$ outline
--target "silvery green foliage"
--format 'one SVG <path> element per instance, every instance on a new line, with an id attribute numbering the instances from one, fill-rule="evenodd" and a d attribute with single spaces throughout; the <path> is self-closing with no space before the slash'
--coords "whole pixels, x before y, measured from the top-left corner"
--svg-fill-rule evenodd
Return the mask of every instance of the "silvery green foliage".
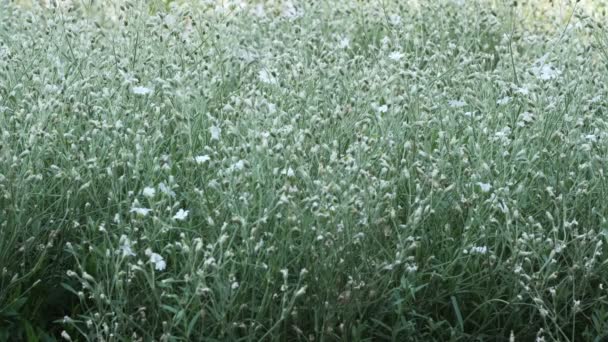
<path id="1" fill-rule="evenodd" d="M 513 6 L 500 1 L 274 1 L 130 2 L 95 4 L 33 5 L 28 9 L 0 3 L 0 316 L 20 339 L 19 324 L 31 316 L 56 321 L 58 336 L 67 340 L 315 340 L 471 340 L 477 338 L 524 340 L 591 340 L 608 330 L 605 297 L 608 272 L 604 256 L 608 209 L 605 169 L 607 161 L 606 83 L 607 40 L 601 23 L 602 5 L 534 2 Z M 56 296 L 63 316 L 49 317 L 44 310 Z"/>

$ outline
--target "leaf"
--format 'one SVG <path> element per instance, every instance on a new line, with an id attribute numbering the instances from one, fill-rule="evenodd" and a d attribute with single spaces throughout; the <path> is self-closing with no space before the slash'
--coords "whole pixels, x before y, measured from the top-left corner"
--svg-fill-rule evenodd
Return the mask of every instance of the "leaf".
<path id="1" fill-rule="evenodd" d="M 196 313 L 190 321 L 187 328 L 186 335 L 188 337 L 190 337 L 195 326 L 201 315 L 201 311 L 197 311 Z"/>
<path id="2" fill-rule="evenodd" d="M 178 310 L 170 306 L 163 304 L 162 306 L 161 304 L 161 308 L 162 308 L 174 314 L 177 314 L 178 312 Z"/>
<path id="3" fill-rule="evenodd" d="M 24 327 L 25 332 L 26 334 L 27 342 L 39 342 L 38 334 L 35 332 L 34 328 L 28 320 L 22 319 L 21 322 Z"/>
<path id="4" fill-rule="evenodd" d="M 68 291 L 76 295 L 78 295 L 78 292 L 76 290 L 66 283 L 61 283 L 61 286 Z"/>
<path id="5" fill-rule="evenodd" d="M 24 305 L 27 302 L 28 298 L 26 297 L 21 297 L 13 302 L 12 306 L 14 310 L 19 311 Z"/>
<path id="6" fill-rule="evenodd" d="M 453 296 L 451 296 L 451 301 L 458 321 L 460 332 L 463 332 L 464 330 L 464 325 L 462 316 L 459 306 L 455 297 Z"/>

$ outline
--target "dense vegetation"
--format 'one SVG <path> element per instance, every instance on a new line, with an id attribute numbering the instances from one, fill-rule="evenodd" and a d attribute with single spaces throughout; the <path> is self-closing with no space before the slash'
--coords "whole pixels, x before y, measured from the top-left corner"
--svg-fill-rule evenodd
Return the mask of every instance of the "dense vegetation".
<path id="1" fill-rule="evenodd" d="M 607 55 L 602 6 L 557 2 L 442 1 L 322 1 L 244 4 L 229 6 L 128 1 L 119 6 L 91 3 L 18 6 L 0 0 L 0 340 L 50 341 L 54 339 L 104 341 L 272 340 L 525 341 L 599 341 L 608 331 L 608 263 L 607 259 L 608 211 Z"/>

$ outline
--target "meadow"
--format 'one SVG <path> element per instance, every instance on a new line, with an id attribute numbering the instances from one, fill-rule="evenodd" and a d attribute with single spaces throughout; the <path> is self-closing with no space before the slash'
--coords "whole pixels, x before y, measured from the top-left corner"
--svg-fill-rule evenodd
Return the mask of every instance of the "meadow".
<path id="1" fill-rule="evenodd" d="M 0 0 L 0 341 L 603 341 L 608 335 L 608 188 L 606 175 L 608 164 L 608 43 L 603 2 L 454 0 L 422 1 L 202 1 L 198 2 L 120 1 L 20 5 Z"/>

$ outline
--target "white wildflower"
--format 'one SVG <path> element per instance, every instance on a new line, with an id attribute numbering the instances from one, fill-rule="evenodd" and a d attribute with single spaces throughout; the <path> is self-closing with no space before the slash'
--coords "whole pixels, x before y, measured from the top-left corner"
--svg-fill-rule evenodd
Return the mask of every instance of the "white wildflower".
<path id="1" fill-rule="evenodd" d="M 245 164 L 244 160 L 240 160 L 238 161 L 229 167 L 228 171 L 230 172 L 239 171 L 243 170 L 245 166 Z"/>
<path id="2" fill-rule="evenodd" d="M 400 25 L 402 20 L 401 16 L 400 16 L 396 14 L 393 14 L 389 15 L 389 20 L 391 25 L 396 26 Z"/>
<path id="3" fill-rule="evenodd" d="M 201 156 L 196 156 L 194 159 L 196 163 L 200 165 L 204 164 L 211 159 L 209 155 L 199 155 Z"/>
<path id="4" fill-rule="evenodd" d="M 253 9 L 253 14 L 260 18 L 262 18 L 266 16 L 266 13 L 263 4 L 257 4 Z"/>
<path id="5" fill-rule="evenodd" d="M 282 16 L 291 20 L 292 20 L 296 19 L 300 17 L 304 14 L 302 10 L 295 7 L 293 3 L 289 1 L 285 1 L 287 2 L 282 2 L 283 4 L 282 8 L 281 13 Z"/>
<path id="6" fill-rule="evenodd" d="M 263 69 L 259 71 L 258 77 L 261 82 L 269 84 L 277 84 L 278 82 L 274 76 L 267 70 L 265 69 Z"/>
<path id="7" fill-rule="evenodd" d="M 68 341 L 72 341 L 71 337 L 65 330 L 61 332 L 61 336 L 64 340 Z"/>
<path id="8" fill-rule="evenodd" d="M 164 19 L 165 24 L 169 27 L 174 27 L 177 21 L 176 17 L 170 14 L 168 15 L 166 15 Z"/>
<path id="9" fill-rule="evenodd" d="M 489 192 L 491 190 L 492 186 L 491 184 L 487 183 L 478 182 L 477 184 L 481 189 L 482 192 Z"/>
<path id="10" fill-rule="evenodd" d="M 291 177 L 289 178 L 295 177 L 295 173 L 293 169 L 290 167 L 289 167 L 286 173 L 287 173 L 287 177 Z"/>
<path id="11" fill-rule="evenodd" d="M 504 97 L 496 101 L 497 104 L 499 105 L 503 105 L 507 104 L 511 101 L 511 97 L 507 96 Z"/>
<path id="12" fill-rule="evenodd" d="M 176 193 L 169 188 L 164 182 L 161 182 L 158 186 L 159 190 L 163 193 L 171 197 L 175 197 L 176 195 Z"/>
<path id="13" fill-rule="evenodd" d="M 143 216 L 147 216 L 152 210 L 153 209 L 138 207 L 132 207 L 130 211 L 131 213 L 135 213 L 138 215 Z"/>
<path id="14" fill-rule="evenodd" d="M 230 236 L 227 234 L 223 234 L 217 239 L 219 240 L 217 240 L 220 245 L 224 244 L 229 238 Z"/>
<path id="15" fill-rule="evenodd" d="M 287 279 L 289 271 L 288 273 L 288 269 L 281 269 L 280 272 L 285 280 L 286 279 Z"/>
<path id="16" fill-rule="evenodd" d="M 550 63 L 545 63 L 549 56 L 550 55 L 546 54 L 540 58 L 536 61 L 531 69 L 532 73 L 539 79 L 544 81 L 553 79 L 557 77 L 561 74 L 561 71 L 552 66 Z"/>
<path id="17" fill-rule="evenodd" d="M 120 245 L 119 249 L 122 253 L 123 258 L 124 257 L 129 256 L 133 256 L 137 255 L 133 252 L 132 247 L 131 241 L 129 239 L 126 235 L 121 235 L 120 239 L 119 241 L 121 245 Z"/>
<path id="18" fill-rule="evenodd" d="M 151 93 L 152 91 L 152 89 L 146 87 L 140 86 L 136 86 L 132 88 L 132 92 L 135 94 L 140 95 L 146 95 Z"/>
<path id="19" fill-rule="evenodd" d="M 593 143 L 596 143 L 597 141 L 597 136 L 593 134 L 589 134 L 585 136 L 585 139 Z"/>
<path id="20" fill-rule="evenodd" d="M 469 252 L 471 253 L 469 254 L 482 254 L 482 255 L 487 253 L 488 251 L 488 250 L 487 246 L 473 246 L 475 247 L 471 247 Z"/>
<path id="21" fill-rule="evenodd" d="M 386 113 L 388 111 L 388 107 L 385 103 L 384 105 L 376 106 L 375 105 L 375 110 L 380 113 Z"/>
<path id="22" fill-rule="evenodd" d="M 174 220 L 182 221 L 186 219 L 188 216 L 189 212 L 188 210 L 180 209 L 179 210 L 173 217 Z"/>
<path id="23" fill-rule="evenodd" d="M 149 258 L 149 262 L 153 264 L 154 264 L 155 269 L 159 271 L 162 271 L 166 269 L 166 263 L 163 257 L 159 254 L 155 253 L 149 248 L 145 250 L 145 254 L 150 257 Z"/>
<path id="24" fill-rule="evenodd" d="M 211 134 L 211 139 L 214 140 L 220 140 L 221 132 L 221 128 L 214 125 L 210 127 L 209 130 Z"/>
<path id="25" fill-rule="evenodd" d="M 519 94 L 524 95 L 524 96 L 529 94 L 529 90 L 528 88 L 524 86 L 525 87 L 519 87 L 514 91 Z"/>
<path id="26" fill-rule="evenodd" d="M 460 108 L 465 106 L 466 104 L 466 102 L 462 100 L 450 100 L 449 102 L 448 100 L 448 105 L 453 108 Z"/>
<path id="27" fill-rule="evenodd" d="M 394 51 L 389 54 L 388 58 L 394 61 L 398 61 L 402 59 L 403 55 L 404 54 L 398 51 Z"/>
<path id="28" fill-rule="evenodd" d="M 205 266 L 212 266 L 216 264 L 216 259 L 214 257 L 210 257 L 206 259 L 205 258 L 204 265 Z"/>
<path id="29" fill-rule="evenodd" d="M 154 197 L 156 194 L 156 190 L 152 187 L 145 187 L 142 192 L 143 196 L 150 198 Z"/>
<path id="30" fill-rule="evenodd" d="M 350 41 L 348 37 L 343 37 L 339 40 L 338 45 L 338 47 L 342 49 L 345 49 L 349 47 L 350 45 Z"/>
<path id="31" fill-rule="evenodd" d="M 306 285 L 302 287 L 296 291 L 294 295 L 296 298 L 301 296 L 305 294 L 306 292 L 307 287 Z"/>
<path id="32" fill-rule="evenodd" d="M 520 113 L 520 117 L 523 122 L 528 123 L 532 122 L 534 119 L 534 115 L 531 113 L 526 111 L 521 114 Z"/>
<path id="33" fill-rule="evenodd" d="M 538 68 L 534 68 L 533 71 L 539 79 L 544 80 L 549 80 L 553 79 L 557 77 L 561 74 L 561 71 L 555 68 L 550 65 L 542 65 L 544 66 Z"/>

